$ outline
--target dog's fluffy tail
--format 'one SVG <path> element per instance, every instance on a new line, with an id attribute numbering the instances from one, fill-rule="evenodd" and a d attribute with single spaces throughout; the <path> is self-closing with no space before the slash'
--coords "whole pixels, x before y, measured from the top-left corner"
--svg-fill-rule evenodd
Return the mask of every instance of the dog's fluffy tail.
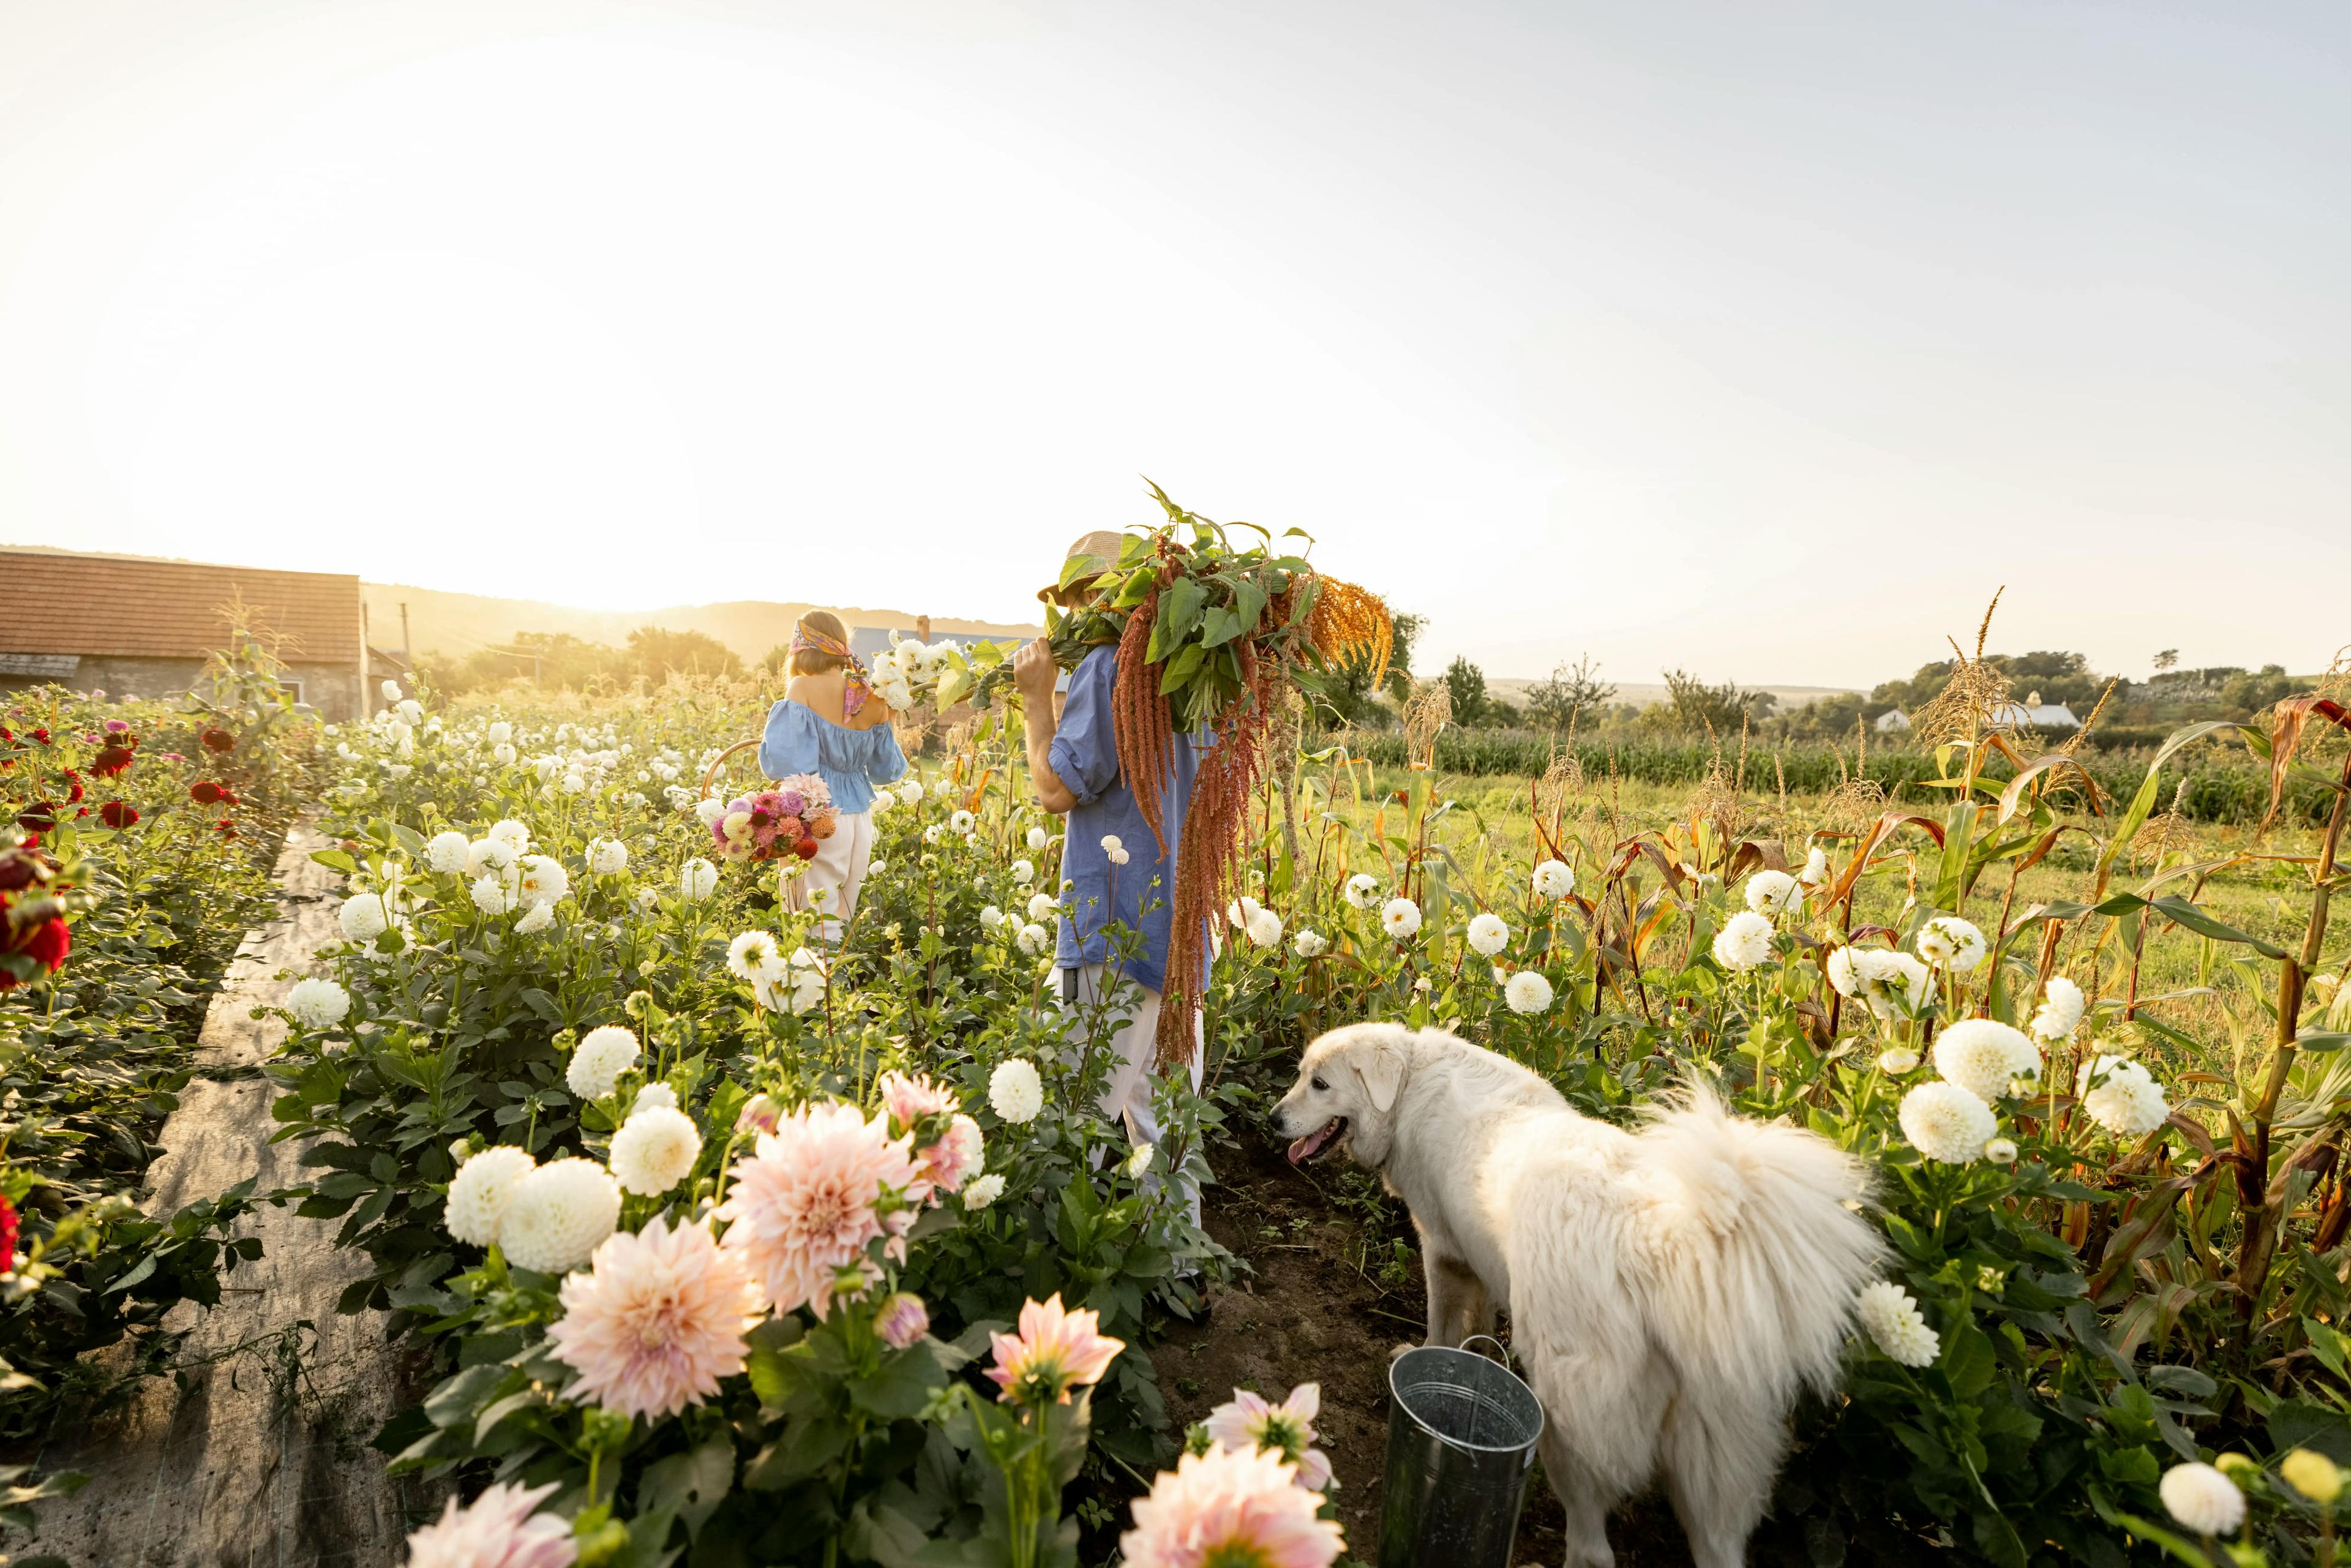
<path id="1" fill-rule="evenodd" d="M 1856 1294 L 1879 1270 L 1884 1248 L 1878 1230 L 1854 1207 L 1869 1197 L 1867 1167 L 1823 1137 L 1797 1126 L 1757 1123 L 1731 1115 L 1711 1090 L 1699 1083 L 1654 1116 L 1636 1140 L 1638 1164 L 1654 1206 L 1645 1230 L 1660 1274 L 1651 1328 L 1668 1354 L 1687 1371 L 1709 1374 L 1716 1386 L 1745 1386 L 1775 1401 L 1792 1401 L 1801 1386 L 1833 1392 Z"/>

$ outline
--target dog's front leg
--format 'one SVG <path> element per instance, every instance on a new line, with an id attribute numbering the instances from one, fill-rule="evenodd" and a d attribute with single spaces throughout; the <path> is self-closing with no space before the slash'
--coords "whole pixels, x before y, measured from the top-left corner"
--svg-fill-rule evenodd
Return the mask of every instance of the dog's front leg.
<path id="1" fill-rule="evenodd" d="M 1473 1333 L 1488 1332 L 1493 1326 L 1494 1312 L 1481 1281 L 1463 1260 L 1425 1246 L 1423 1259 L 1427 1287 L 1428 1312 L 1426 1344 L 1456 1347 Z"/>

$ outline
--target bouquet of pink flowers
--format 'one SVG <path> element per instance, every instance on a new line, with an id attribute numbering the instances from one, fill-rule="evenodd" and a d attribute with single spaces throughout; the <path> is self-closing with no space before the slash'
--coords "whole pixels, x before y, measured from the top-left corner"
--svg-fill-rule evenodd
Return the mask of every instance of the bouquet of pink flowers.
<path id="1" fill-rule="evenodd" d="M 773 789 L 730 801 L 725 813 L 711 822 L 717 855 L 729 862 L 777 860 L 789 853 L 806 861 L 817 853 L 819 842 L 833 835 L 838 812 L 822 779 L 812 774 L 789 777 L 777 781 Z"/>

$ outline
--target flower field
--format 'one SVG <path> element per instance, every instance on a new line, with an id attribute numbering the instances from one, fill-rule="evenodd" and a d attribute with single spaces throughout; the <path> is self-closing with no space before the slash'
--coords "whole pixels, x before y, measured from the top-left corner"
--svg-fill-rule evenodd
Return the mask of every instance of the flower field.
<path id="1" fill-rule="evenodd" d="M 440 1487 L 444 1511 L 414 1521 L 410 1561 L 429 1563 L 1325 1564 L 1374 1545 L 1332 1502 L 1378 1485 L 1325 1446 L 1316 1368 L 1276 1387 L 1214 1389 L 1203 1421 L 1179 1427 L 1148 1351 L 1173 1333 L 1203 1333 L 1248 1264 L 1220 1239 L 1220 1175 L 1262 1154 L 1265 1113 L 1315 1032 L 1372 1017 L 1443 1027 L 1535 1067 L 1587 1113 L 1623 1120 L 1696 1074 L 1751 1116 L 1795 1120 L 1876 1163 L 1886 1270 L 1857 1301 L 1842 1397 L 1808 1407 L 1760 1552 L 1793 1562 L 2220 1562 L 2220 1540 L 2282 1563 L 2332 1553 L 2335 1464 L 2351 1462 L 2343 1133 L 2351 1121 L 2351 945 L 2333 908 L 2346 814 L 2344 711 L 2327 699 L 2290 701 L 2258 733 L 2203 726 L 2119 783 L 1985 732 L 1935 756 L 1934 804 L 1770 794 L 1711 771 L 1669 806 L 1556 768 L 1507 811 L 1453 804 L 1442 767 L 1385 770 L 1294 729 L 1250 800 L 1239 897 L 1216 921 L 1203 1089 L 1167 1079 L 1155 1145 L 1097 1113 L 1119 993 L 1066 1013 L 1051 980 L 1061 822 L 1031 803 L 1018 732 L 993 708 L 934 747 L 877 809 L 874 869 L 837 946 L 783 896 L 820 805 L 716 762 L 758 727 L 770 694 L 744 684 L 676 682 L 649 701 L 528 695 L 389 704 L 366 724 L 309 727 L 223 669 L 214 716 L 18 699 L 4 742 L 16 845 L 0 1033 L 11 1063 L 5 1191 L 21 1225 L 4 1329 L 16 1436 L 100 1398 L 89 1355 L 235 1269 L 216 1238 L 238 1207 L 277 1196 L 366 1261 L 341 1305 L 380 1311 L 433 1371 L 429 1390 L 372 1438 L 387 1465 Z M 311 1182 L 158 1221 L 131 1209 L 140 1129 L 169 1106 L 172 1019 L 252 918 L 259 841 L 299 804 L 316 812 L 346 890 L 326 967 L 287 993 L 273 1135 L 302 1142 Z M 2294 809 L 2221 858 L 2156 841 L 2194 746 L 2224 747 Z M 69 760 L 86 786 L 112 718 L 138 741 L 90 819 L 42 817 Z M 1410 1280 L 1409 1242 L 1366 1186 L 1363 1272 Z M 2211 894 L 2247 876 L 2265 878 L 2261 928 Z M 233 840 L 194 790 L 208 785 L 239 800 Z"/>

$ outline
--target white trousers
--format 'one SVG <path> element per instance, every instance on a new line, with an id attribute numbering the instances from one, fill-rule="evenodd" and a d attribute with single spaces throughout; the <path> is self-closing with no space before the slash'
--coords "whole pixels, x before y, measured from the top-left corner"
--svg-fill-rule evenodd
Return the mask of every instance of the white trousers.
<path id="1" fill-rule="evenodd" d="M 1158 1144 L 1162 1132 L 1151 1100 L 1157 1050 L 1155 1037 L 1162 999 L 1159 990 L 1137 987 L 1122 1019 L 1114 1019 L 1111 1040 L 1112 1073 L 1100 1103 L 1103 1116 L 1123 1123 L 1132 1145 Z M 1066 1016 L 1101 1008 L 1105 989 L 1106 964 L 1093 963 L 1061 969 L 1061 1009 Z M 1190 1085 L 1196 1095 L 1201 1088 L 1203 1073 L 1201 1022 L 1196 1016 L 1194 1046 L 1188 1063 Z M 1187 1178 L 1177 1178 L 1194 1225 L 1200 1220 L 1200 1200 L 1196 1185 Z"/>
<path id="2" fill-rule="evenodd" d="M 871 812 L 839 813 L 832 836 L 819 841 L 818 852 L 798 877 L 781 876 L 778 895 L 787 908 L 797 914 L 814 910 L 823 916 L 817 930 L 820 939 L 831 944 L 841 941 L 843 924 L 854 915 L 858 895 L 870 862 L 875 837 Z M 818 889 L 827 890 L 823 897 L 817 897 Z"/>

